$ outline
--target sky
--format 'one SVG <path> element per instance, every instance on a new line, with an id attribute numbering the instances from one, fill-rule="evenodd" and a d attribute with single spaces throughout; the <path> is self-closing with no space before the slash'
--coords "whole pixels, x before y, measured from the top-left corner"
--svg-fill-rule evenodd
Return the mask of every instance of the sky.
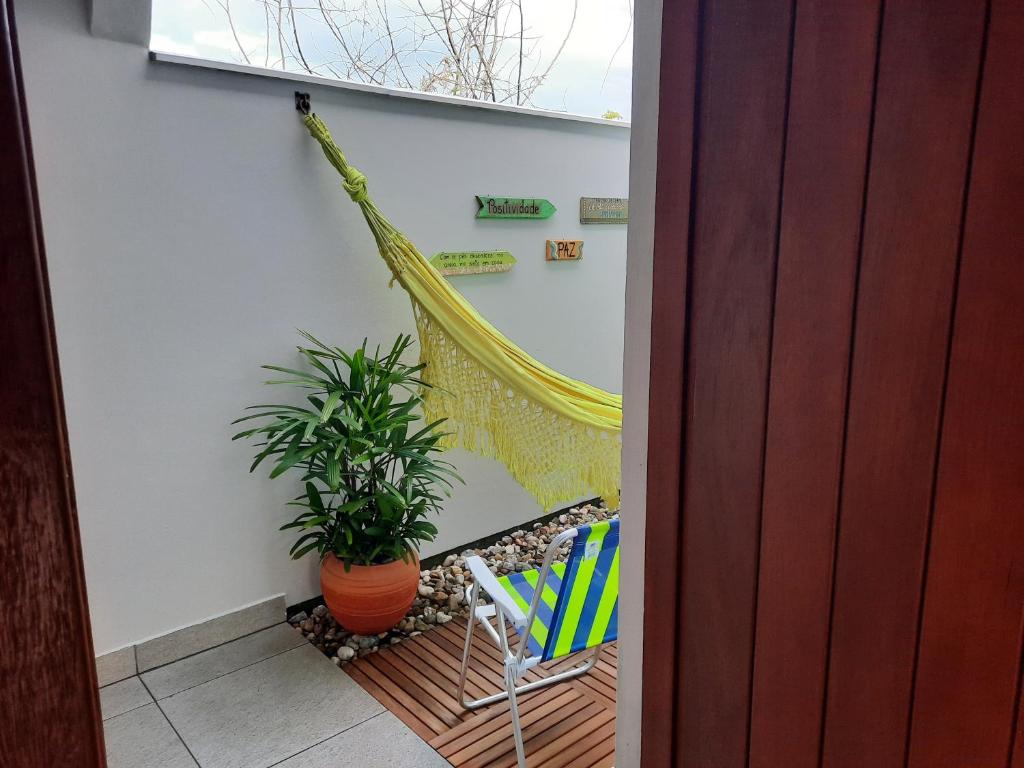
<path id="1" fill-rule="evenodd" d="M 572 33 L 545 81 L 533 95 L 531 106 L 598 117 L 612 110 L 628 120 L 630 112 L 632 43 L 631 0 L 578 0 Z M 268 60 L 264 0 L 229 0 L 234 34 L 223 7 L 226 0 L 154 0 L 151 46 L 153 50 L 237 63 L 245 63 L 239 48 L 240 42 L 252 64 L 262 67 Z M 542 71 L 560 46 L 572 21 L 573 0 L 521 0 L 526 34 L 535 39 L 532 57 Z M 323 25 L 306 9 L 317 4 L 315 0 L 295 0 L 297 21 L 311 65 L 315 56 L 328 60 L 336 55 L 338 44 Z M 404 18 L 426 30 L 423 20 L 413 19 L 417 0 L 369 0 L 373 4 L 386 3 L 396 27 Z M 427 51 L 407 57 L 411 68 L 416 70 L 419 56 L 425 61 L 436 59 L 438 49 L 427 44 Z M 359 6 L 367 0 L 334 0 L 336 5 Z M 518 10 L 512 20 L 518 28 Z M 424 5 L 430 9 L 432 0 L 424 0 Z"/>

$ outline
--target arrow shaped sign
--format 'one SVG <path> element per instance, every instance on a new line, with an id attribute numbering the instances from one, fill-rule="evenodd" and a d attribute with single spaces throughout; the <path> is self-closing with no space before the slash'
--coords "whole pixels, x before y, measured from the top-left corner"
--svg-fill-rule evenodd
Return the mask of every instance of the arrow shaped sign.
<path id="1" fill-rule="evenodd" d="M 517 261 L 509 251 L 473 251 L 471 252 L 442 252 L 434 255 L 429 261 L 441 274 L 446 276 L 503 272 L 508 272 Z"/>
<path id="2" fill-rule="evenodd" d="M 476 198 L 480 207 L 475 218 L 488 219 L 547 219 L 557 210 L 549 200 L 536 198 L 518 198 L 483 196 L 477 196 Z"/>

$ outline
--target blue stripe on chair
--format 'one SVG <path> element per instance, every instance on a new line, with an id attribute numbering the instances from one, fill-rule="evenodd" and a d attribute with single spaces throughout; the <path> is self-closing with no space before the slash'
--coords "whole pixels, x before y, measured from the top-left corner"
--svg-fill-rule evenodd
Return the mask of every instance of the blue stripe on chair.
<path id="1" fill-rule="evenodd" d="M 513 586 L 521 597 L 529 604 L 532 599 L 534 590 L 522 573 L 515 572 L 510 574 L 506 577 L 509 585 Z"/>
<path id="2" fill-rule="evenodd" d="M 550 659 L 565 619 L 565 603 L 571 593 L 578 569 L 579 561 L 584 550 L 586 541 L 590 534 L 590 526 L 580 528 L 570 553 L 556 603 L 558 607 L 562 609 L 556 617 L 555 626 L 549 627 L 549 631 L 543 652 L 545 660 Z"/>
<path id="3" fill-rule="evenodd" d="M 593 626 L 598 607 L 602 598 L 610 569 L 615 557 L 618 540 L 618 531 L 612 528 L 605 536 L 590 585 L 586 597 L 571 647 L 573 652 L 585 649 Z"/>

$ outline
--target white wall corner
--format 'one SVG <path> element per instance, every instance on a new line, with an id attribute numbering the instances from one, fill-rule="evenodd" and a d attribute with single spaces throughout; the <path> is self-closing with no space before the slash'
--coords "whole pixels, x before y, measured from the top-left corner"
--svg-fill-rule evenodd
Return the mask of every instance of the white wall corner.
<path id="1" fill-rule="evenodd" d="M 640 740 L 643 660 L 643 622 L 648 420 L 653 267 L 662 19 L 662 0 L 638 0 L 635 8 L 632 120 L 629 196 L 630 214 L 627 248 L 623 390 L 624 405 L 622 479 L 622 558 L 617 706 L 616 764 L 617 768 L 638 768 L 642 749 Z"/>
<path id="2" fill-rule="evenodd" d="M 90 32 L 97 37 L 149 47 L 151 30 L 152 0 L 90 0 Z"/>

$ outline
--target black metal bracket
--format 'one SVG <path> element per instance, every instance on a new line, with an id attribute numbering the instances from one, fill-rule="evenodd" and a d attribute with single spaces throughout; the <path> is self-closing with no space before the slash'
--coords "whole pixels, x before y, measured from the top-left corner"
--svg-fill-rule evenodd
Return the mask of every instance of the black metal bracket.
<path id="1" fill-rule="evenodd" d="M 310 94 L 297 91 L 294 92 L 295 101 L 295 109 L 304 115 L 308 115 L 311 110 L 311 105 Z"/>

